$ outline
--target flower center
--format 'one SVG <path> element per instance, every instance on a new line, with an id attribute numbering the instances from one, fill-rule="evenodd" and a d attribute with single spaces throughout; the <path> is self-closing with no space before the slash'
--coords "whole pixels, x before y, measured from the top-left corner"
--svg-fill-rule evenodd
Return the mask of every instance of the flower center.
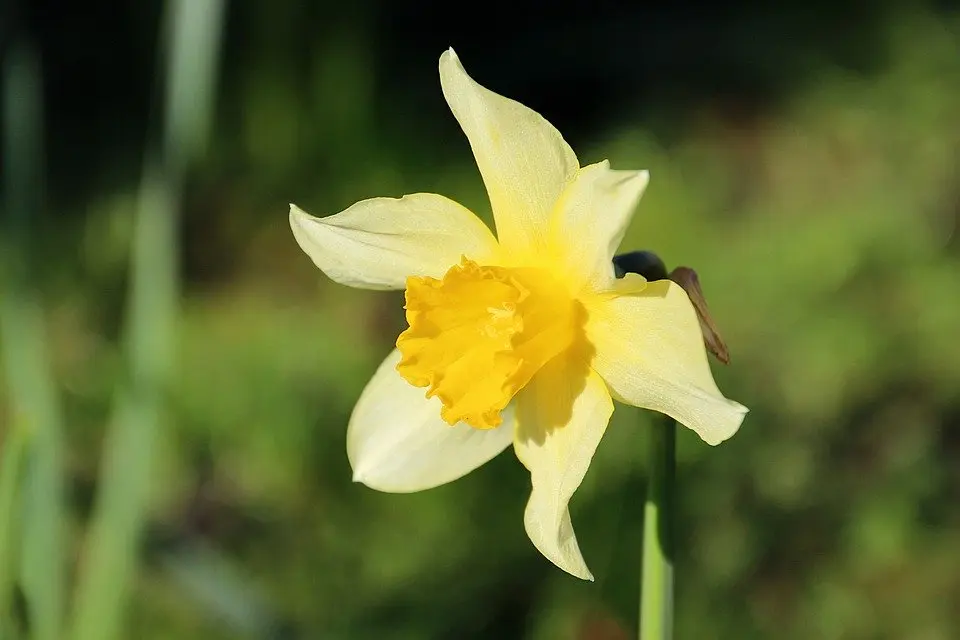
<path id="1" fill-rule="evenodd" d="M 405 310 L 409 327 L 396 339 L 402 358 L 396 369 L 411 385 L 428 388 L 427 397 L 438 396 L 442 403 L 441 418 L 452 425 L 461 421 L 480 429 L 494 428 L 501 423 L 501 412 L 517 392 L 524 387 L 543 365 L 571 346 L 583 330 L 585 315 L 583 308 L 564 287 L 543 270 L 531 268 L 482 267 L 465 258 L 453 267 L 440 280 L 428 277 L 410 277 L 407 281 Z"/>

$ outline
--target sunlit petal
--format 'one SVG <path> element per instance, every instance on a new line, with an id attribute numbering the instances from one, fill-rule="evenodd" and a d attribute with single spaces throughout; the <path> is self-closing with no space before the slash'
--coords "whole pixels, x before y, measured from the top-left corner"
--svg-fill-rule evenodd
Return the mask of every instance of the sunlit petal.
<path id="1" fill-rule="evenodd" d="M 559 197 L 576 176 L 579 165 L 576 156 L 557 130 L 538 113 L 517 102 L 501 96 L 479 85 L 465 72 L 455 52 L 451 49 L 442 54 L 439 67 L 442 88 L 446 100 L 469 140 L 489 195 L 500 242 L 509 251 L 521 251 L 539 246 L 542 242 L 548 219 Z"/>
<path id="2" fill-rule="evenodd" d="M 524 520 L 527 533 L 538 550 L 560 568 L 579 578 L 593 580 L 580 551 L 570 519 L 568 503 L 583 479 L 596 449 L 604 433 L 613 409 L 611 398 L 602 379 L 590 369 L 582 370 L 580 363 L 565 362 L 563 357 L 558 357 L 540 372 L 531 384 L 518 396 L 516 409 L 517 425 L 515 448 L 518 457 L 531 473 L 532 491 L 525 512 Z"/>
<path id="3" fill-rule="evenodd" d="M 424 390 L 411 386 L 395 371 L 401 355 L 395 350 L 383 362 L 361 395 L 350 420 L 347 438 L 347 449 L 355 480 L 377 490 L 400 493 L 418 491 L 438 486 L 459 478 L 490 460 L 510 445 L 513 434 L 513 416 L 509 409 L 503 412 L 503 424 L 496 429 L 482 430 L 472 428 L 461 423 L 451 427 L 441 419 L 439 398 L 425 399 Z"/>
<path id="4" fill-rule="evenodd" d="M 362 201 L 337 214 L 322 218 L 311 216 L 292 204 L 290 210 L 290 224 L 298 244 L 324 273 L 337 282 L 350 286 L 371 289 L 403 289 L 408 275 L 440 277 L 463 256 L 484 262 L 491 259 L 497 248 L 496 240 L 482 221 L 464 207 L 440 195 L 423 193 L 399 198 L 375 198 Z"/>
<path id="5" fill-rule="evenodd" d="M 586 334 L 596 350 L 594 367 L 606 382 L 615 398 L 629 404 L 664 413 L 693 430 L 708 444 L 715 445 L 729 438 L 737 431 L 747 412 L 745 407 L 724 397 L 715 384 L 708 362 L 700 327 L 693 306 L 680 286 L 670 281 L 662 280 L 648 283 L 637 292 L 608 297 L 591 305 Z"/>
<path id="6" fill-rule="evenodd" d="M 607 286 L 615 278 L 612 260 L 632 217 L 636 205 L 648 183 L 649 175 L 647 171 L 612 171 L 607 160 L 581 169 L 575 180 L 564 193 L 551 220 L 552 236 L 569 269 L 568 282 L 574 289 L 585 283 L 597 287 Z"/>

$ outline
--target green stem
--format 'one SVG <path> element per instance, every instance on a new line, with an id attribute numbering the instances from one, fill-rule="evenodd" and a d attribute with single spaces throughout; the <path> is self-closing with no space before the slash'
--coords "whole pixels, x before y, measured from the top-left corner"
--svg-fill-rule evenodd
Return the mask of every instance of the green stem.
<path id="1" fill-rule="evenodd" d="M 640 610 L 640 640 L 669 640 L 673 633 L 673 553 L 672 520 L 675 474 L 675 445 L 676 425 L 672 419 L 667 418 L 654 424 L 651 430 L 649 478 L 647 494 L 644 509 L 644 532 Z"/>

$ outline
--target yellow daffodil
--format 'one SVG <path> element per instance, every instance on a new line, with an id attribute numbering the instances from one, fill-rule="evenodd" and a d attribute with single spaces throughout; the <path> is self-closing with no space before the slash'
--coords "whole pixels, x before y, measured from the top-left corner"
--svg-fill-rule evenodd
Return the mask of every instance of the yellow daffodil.
<path id="1" fill-rule="evenodd" d="M 683 288 L 668 280 L 649 282 L 635 274 L 616 280 L 611 261 L 649 178 L 646 171 L 613 171 L 606 161 L 583 167 L 558 131 L 539 114 L 474 82 L 452 49 L 441 55 L 439 67 L 442 92 L 470 143 L 491 202 L 497 237 L 469 210 L 443 196 L 427 193 L 362 201 L 335 215 L 316 219 L 292 204 L 289 218 L 297 242 L 323 272 L 338 283 L 369 289 L 405 289 L 407 328 L 359 398 L 348 427 L 347 448 L 355 480 L 382 491 L 412 493 L 461 478 L 511 445 L 532 476 L 532 491 L 524 514 L 525 529 L 537 549 L 560 568 L 580 578 L 593 579 L 581 555 L 570 520 L 567 504 L 583 478 L 613 412 L 613 400 L 662 412 L 695 431 L 707 444 L 718 444 L 737 432 L 747 409 L 721 395 L 711 374 L 696 313 Z"/>

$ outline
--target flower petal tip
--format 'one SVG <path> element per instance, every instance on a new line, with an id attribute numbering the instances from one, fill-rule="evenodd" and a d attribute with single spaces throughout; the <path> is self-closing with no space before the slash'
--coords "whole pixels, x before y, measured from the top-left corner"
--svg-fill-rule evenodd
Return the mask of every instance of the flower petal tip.
<path id="1" fill-rule="evenodd" d="M 714 431 L 698 433 L 704 442 L 711 446 L 716 446 L 724 442 L 734 436 L 739 430 L 746 415 L 749 411 L 748 408 L 733 400 L 726 399 L 726 404 L 730 410 L 726 424 Z"/>
<path id="2" fill-rule="evenodd" d="M 587 582 L 595 582 L 595 578 L 593 574 L 586 565 L 582 558 L 564 558 L 564 562 L 558 563 L 552 559 L 557 567 L 574 577 Z"/>
<path id="3" fill-rule="evenodd" d="M 319 221 L 296 205 L 291 203 L 288 218 L 290 227 L 295 240 L 302 250 L 319 266 L 314 257 L 314 248 L 308 230 L 311 221 Z"/>
<path id="4" fill-rule="evenodd" d="M 637 199 L 642 195 L 649 183 L 649 171 L 645 170 L 636 170 L 634 171 L 622 171 L 621 175 L 623 176 L 619 182 L 623 186 L 630 186 L 635 190 Z"/>
<path id="5" fill-rule="evenodd" d="M 289 221 L 294 234 L 297 235 L 306 220 L 312 217 L 296 205 L 290 202 L 289 207 Z"/>
<path id="6" fill-rule="evenodd" d="M 633 182 L 639 198 L 648 186 L 650 176 L 648 170 L 638 170 L 629 175 L 624 182 Z"/>
<path id="7" fill-rule="evenodd" d="M 378 479 L 363 471 L 357 471 L 353 472 L 352 482 L 358 484 L 362 485 L 372 490 L 385 493 L 407 493 L 412 491 L 399 485 L 395 486 L 383 481 L 383 479 Z"/>
<path id="8" fill-rule="evenodd" d="M 439 64 L 441 69 L 445 66 L 452 64 L 458 67 L 462 67 L 459 57 L 453 48 L 454 47 L 448 47 L 440 56 Z"/>
<path id="9" fill-rule="evenodd" d="M 535 543 L 535 547 L 549 560 L 559 569 L 572 576 L 587 582 L 595 582 L 595 578 L 593 574 L 586 565 L 585 562 L 579 554 L 579 550 L 576 551 L 576 556 L 572 556 L 568 554 L 557 555 L 544 553 L 545 549 Z"/>

